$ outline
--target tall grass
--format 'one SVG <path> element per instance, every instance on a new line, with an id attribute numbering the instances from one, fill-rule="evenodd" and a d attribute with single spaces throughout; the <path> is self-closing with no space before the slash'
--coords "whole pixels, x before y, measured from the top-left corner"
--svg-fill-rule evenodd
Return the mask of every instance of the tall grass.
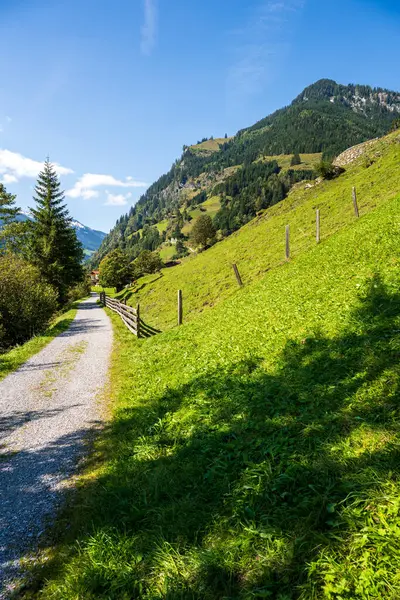
<path id="1" fill-rule="evenodd" d="M 298 257 L 315 246 L 315 226 L 316 208 L 320 208 L 321 220 L 321 239 L 325 240 L 342 228 L 352 224 L 355 220 L 351 192 L 352 186 L 357 186 L 360 215 L 363 216 L 397 195 L 400 189 L 400 171 L 398 167 L 400 158 L 399 132 L 377 142 L 368 149 L 368 155 L 347 168 L 347 172 L 334 181 L 323 182 L 311 189 L 303 189 L 304 184 L 290 194 L 287 199 L 271 208 L 237 232 L 200 255 L 183 259 L 181 265 L 163 270 L 162 276 L 147 276 L 140 280 L 135 289 L 122 292 L 134 306 L 140 301 L 142 315 L 149 324 L 164 331 L 176 325 L 176 296 L 178 288 L 183 290 L 185 323 L 197 318 L 199 314 L 210 309 L 236 292 L 237 284 L 232 268 L 232 262 L 237 264 L 245 284 L 261 279 L 267 271 L 283 264 L 285 259 L 285 226 L 290 223 L 291 253 L 292 258 Z"/>
<path id="2" fill-rule="evenodd" d="M 182 327 L 144 341 L 134 339 L 113 314 L 116 337 L 112 368 L 112 387 L 116 414 L 96 446 L 102 459 L 81 481 L 74 510 L 65 513 L 60 536 L 29 597 L 70 600 L 192 599 L 363 600 L 400 598 L 400 443 L 399 439 L 400 327 L 399 221 L 400 197 L 394 198 L 296 259 L 267 273 L 263 279 L 236 291 L 229 299 Z"/>

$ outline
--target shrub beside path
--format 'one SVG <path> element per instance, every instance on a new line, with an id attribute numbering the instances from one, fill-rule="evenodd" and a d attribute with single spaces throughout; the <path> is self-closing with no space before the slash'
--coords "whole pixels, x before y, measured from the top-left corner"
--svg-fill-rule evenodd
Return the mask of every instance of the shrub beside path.
<path id="1" fill-rule="evenodd" d="M 12 580 L 18 577 L 20 561 L 35 549 L 47 523 L 51 522 L 63 497 L 63 488 L 73 473 L 79 459 L 84 454 L 88 433 L 102 423 L 101 393 L 106 383 L 112 342 L 112 329 L 110 320 L 103 309 L 96 304 L 96 294 L 80 304 L 76 317 L 69 329 L 50 342 L 45 348 L 0 382 L 0 599 L 7 598 L 13 587 Z"/>

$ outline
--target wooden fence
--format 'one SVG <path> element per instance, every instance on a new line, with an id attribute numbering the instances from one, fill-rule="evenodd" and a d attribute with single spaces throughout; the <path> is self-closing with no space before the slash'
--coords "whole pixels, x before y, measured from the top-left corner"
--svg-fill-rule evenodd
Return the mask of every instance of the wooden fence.
<path id="1" fill-rule="evenodd" d="M 138 337 L 149 337 L 161 332 L 153 327 L 149 326 L 140 318 L 139 305 L 135 309 L 115 299 L 108 297 L 105 292 L 100 292 L 100 300 L 103 305 L 118 313 L 128 329 Z M 288 262 L 290 259 L 290 224 L 285 226 L 285 257 Z M 178 326 L 182 325 L 183 321 L 183 297 L 182 290 L 178 290 Z M 321 240 L 321 218 L 320 209 L 316 209 L 316 243 L 319 244 Z M 355 186 L 352 189 L 352 197 L 355 216 L 359 219 L 359 210 L 357 200 L 357 192 Z M 232 265 L 238 285 L 242 288 L 243 282 L 236 263 Z"/>
<path id="2" fill-rule="evenodd" d="M 105 292 L 100 292 L 100 301 L 102 304 L 115 312 L 119 315 L 126 326 L 131 332 L 139 338 L 147 338 L 155 335 L 162 332 L 161 331 L 145 323 L 140 316 L 140 309 L 139 304 L 134 308 L 114 298 L 107 296 Z"/>
<path id="3" fill-rule="evenodd" d="M 123 303 L 116 299 L 107 296 L 105 292 L 100 292 L 100 302 L 111 310 L 119 314 L 126 327 L 135 335 L 139 338 L 142 333 L 141 329 L 140 308 L 138 304 L 136 309 Z"/>

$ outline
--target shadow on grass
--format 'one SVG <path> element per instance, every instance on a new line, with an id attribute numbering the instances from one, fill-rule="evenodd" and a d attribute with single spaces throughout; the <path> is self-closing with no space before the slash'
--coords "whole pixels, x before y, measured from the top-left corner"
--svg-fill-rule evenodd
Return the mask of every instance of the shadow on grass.
<path id="1" fill-rule="evenodd" d="M 302 598 L 392 598 L 397 568 L 383 574 L 373 568 L 379 554 L 371 552 L 360 567 L 360 576 L 372 570 L 372 577 L 380 577 L 378 594 L 362 595 L 351 582 L 342 595 L 323 596 L 322 567 L 312 574 L 309 566 L 331 552 L 337 558 L 339 573 L 352 533 L 361 536 L 366 519 L 374 515 L 374 500 L 388 481 L 396 482 L 399 474 L 399 362 L 400 336 L 393 324 L 400 314 L 400 294 L 389 292 L 376 277 L 358 310 L 351 315 L 347 330 L 333 340 L 318 335 L 299 342 L 288 342 L 273 374 L 265 371 L 261 356 L 213 370 L 138 407 L 123 409 L 104 433 L 103 445 L 114 462 L 104 475 L 83 485 L 78 495 L 82 511 L 76 528 L 63 544 L 78 539 L 81 552 L 77 558 L 75 548 L 69 555 L 70 566 L 50 561 L 41 577 L 59 575 L 65 598 L 130 598 L 205 599 L 274 598 L 283 600 Z M 366 536 L 365 549 L 369 548 L 368 532 Z"/>
<path id="2" fill-rule="evenodd" d="M 141 318 L 140 321 L 140 337 L 145 338 L 151 337 L 157 334 L 162 333 L 162 331 L 157 329 L 153 327 L 148 324 Z"/>

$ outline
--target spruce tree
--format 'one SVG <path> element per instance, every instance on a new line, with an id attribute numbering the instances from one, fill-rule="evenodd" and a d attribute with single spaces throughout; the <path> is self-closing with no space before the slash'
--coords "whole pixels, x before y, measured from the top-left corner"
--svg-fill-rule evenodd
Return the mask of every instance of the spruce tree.
<path id="1" fill-rule="evenodd" d="M 297 153 L 296 153 L 292 156 L 291 160 L 290 165 L 293 166 L 301 164 L 301 158 L 299 154 Z"/>
<path id="2" fill-rule="evenodd" d="M 74 284 L 82 280 L 83 274 L 82 262 L 83 258 L 83 251 L 82 246 L 78 240 L 68 210 L 64 201 L 64 196 L 58 176 L 48 158 L 44 165 L 43 171 L 39 172 L 34 199 L 37 205 L 31 211 L 33 217 L 32 232 L 30 243 L 30 254 L 31 260 L 40 270 L 43 275 L 57 290 L 60 303 L 65 302 L 68 288 Z"/>
<path id="3" fill-rule="evenodd" d="M 6 224 L 15 219 L 16 214 L 17 214 L 19 209 L 15 205 L 15 196 L 7 192 L 5 186 L 0 182 L 0 224 Z"/>

